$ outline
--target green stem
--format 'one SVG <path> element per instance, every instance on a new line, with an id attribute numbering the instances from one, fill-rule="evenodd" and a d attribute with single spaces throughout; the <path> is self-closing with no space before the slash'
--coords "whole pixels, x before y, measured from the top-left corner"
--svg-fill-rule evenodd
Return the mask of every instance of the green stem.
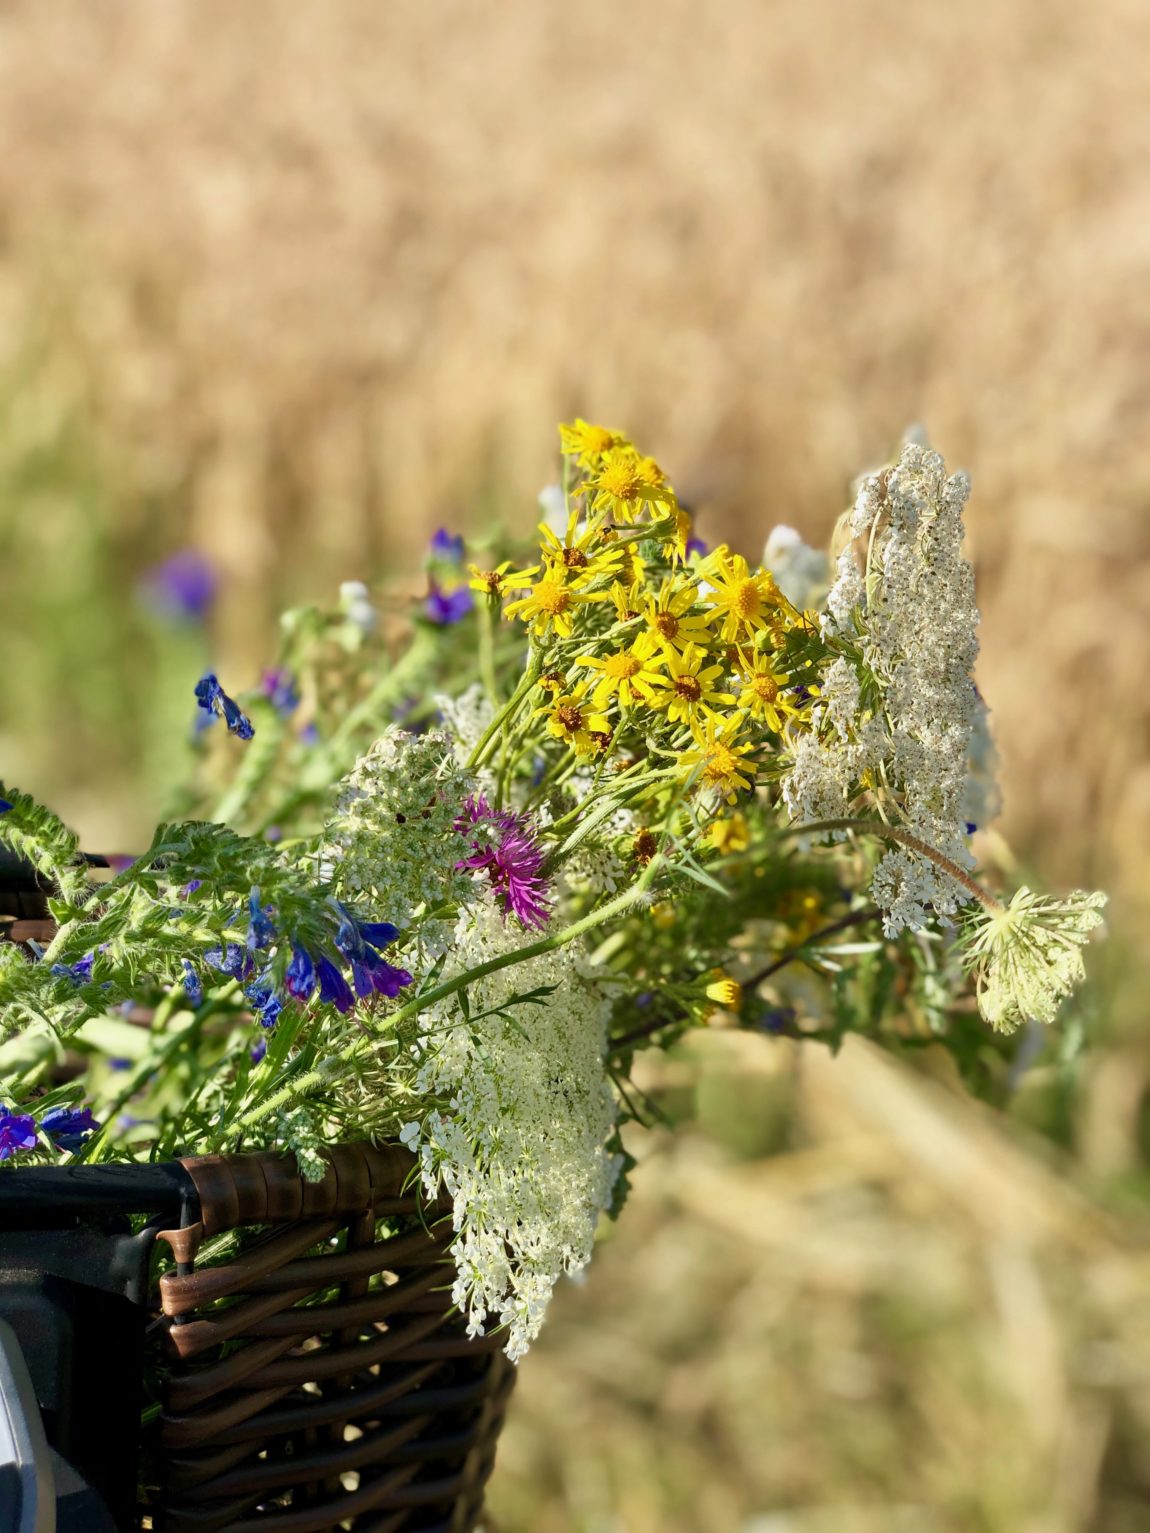
<path id="1" fill-rule="evenodd" d="M 826 833 L 838 830 L 850 830 L 860 834 L 868 834 L 900 844 L 924 857 L 952 878 L 989 912 L 998 914 L 1005 907 L 955 862 L 921 839 L 903 828 L 874 821 L 848 817 L 788 826 L 779 833 L 780 837 L 787 837 Z"/>
<path id="2" fill-rule="evenodd" d="M 527 667 L 513 695 L 503 707 L 497 711 L 475 747 L 468 762 L 468 767 L 473 770 L 482 765 L 492 741 L 502 734 L 504 726 L 514 715 L 536 681 L 541 669 L 541 663 L 537 653 L 533 651 Z"/>
<path id="3" fill-rule="evenodd" d="M 187 1048 L 208 1018 L 217 1013 L 231 1010 L 227 1003 L 239 990 L 238 982 L 232 982 L 197 1011 L 188 1027 L 174 1034 L 158 1054 L 146 1056 L 131 1074 L 126 1084 L 104 1113 L 104 1126 L 75 1155 L 75 1161 L 101 1160 L 119 1115 L 130 1100 L 154 1075 L 159 1075 L 172 1058 Z M 181 989 L 168 994 L 156 1009 L 151 1030 L 155 1034 L 163 1032 L 171 1016 L 187 999 Z"/>
<path id="4" fill-rule="evenodd" d="M 478 654 L 479 672 L 484 688 L 493 707 L 498 708 L 500 700 L 499 689 L 494 660 L 495 640 L 496 603 L 485 597 L 479 604 L 478 621 Z"/>

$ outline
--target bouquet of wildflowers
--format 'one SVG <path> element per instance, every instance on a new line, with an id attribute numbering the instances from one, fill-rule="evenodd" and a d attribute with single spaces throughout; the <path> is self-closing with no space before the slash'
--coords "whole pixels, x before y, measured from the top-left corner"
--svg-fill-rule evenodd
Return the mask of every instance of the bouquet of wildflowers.
<path id="1" fill-rule="evenodd" d="M 293 1150 L 305 1174 L 321 1174 L 318 1150 L 337 1138 L 389 1137 L 408 1145 L 427 1192 L 454 1200 L 456 1299 L 475 1331 L 502 1325 L 513 1358 L 535 1337 L 557 1277 L 587 1263 L 598 1217 L 621 1206 L 628 1162 L 619 1127 L 642 1110 L 629 1076 L 637 1051 L 717 1021 L 834 1044 L 853 1029 L 881 1040 L 942 1041 L 963 1065 L 1023 1023 L 1049 1022 L 1082 973 L 1082 944 L 1100 919 L 1101 895 L 1048 899 L 1023 887 L 1005 901 L 976 875 L 970 838 L 995 812 L 987 713 L 973 681 L 978 615 L 962 541 L 967 482 L 922 443 L 908 441 L 895 464 L 866 478 L 837 531 L 834 564 L 779 527 L 757 567 L 725 546 L 705 549 L 661 467 L 618 433 L 579 420 L 561 428 L 563 483 L 545 491 L 538 548 L 491 545 L 467 555 L 461 538 L 439 532 L 429 549 L 425 597 L 379 603 L 357 582 L 343 587 L 338 606 L 288 612 L 275 666 L 235 700 L 212 674 L 197 682 L 199 769 L 176 818 L 99 882 L 67 827 L 22 792 L 0 789 L 0 843 L 34 866 L 50 889 L 56 934 L 48 944 L 0 945 L 0 1160 L 93 1160 L 277 1147 Z"/>

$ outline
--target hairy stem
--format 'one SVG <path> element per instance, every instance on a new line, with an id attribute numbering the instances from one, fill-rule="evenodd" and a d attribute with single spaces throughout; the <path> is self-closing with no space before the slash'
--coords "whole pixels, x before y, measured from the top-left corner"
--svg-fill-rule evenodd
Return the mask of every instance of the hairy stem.
<path id="1" fill-rule="evenodd" d="M 789 826 L 779 833 L 781 837 L 788 837 L 826 833 L 838 830 L 850 830 L 860 834 L 867 834 L 898 843 L 926 858 L 955 881 L 989 912 L 998 914 L 1005 907 L 954 861 L 912 833 L 900 827 L 858 818 L 841 818 Z"/>

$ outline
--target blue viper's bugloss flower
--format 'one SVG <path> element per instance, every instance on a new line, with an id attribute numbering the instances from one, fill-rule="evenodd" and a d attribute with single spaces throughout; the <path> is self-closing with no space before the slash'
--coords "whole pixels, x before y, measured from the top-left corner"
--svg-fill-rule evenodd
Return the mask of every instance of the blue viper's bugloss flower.
<path id="1" fill-rule="evenodd" d="M 60 1106 L 52 1109 L 40 1120 L 40 1129 L 58 1148 L 70 1152 L 78 1150 L 100 1126 L 89 1108 L 72 1109 Z"/>
<path id="2" fill-rule="evenodd" d="M 270 980 L 262 977 L 258 982 L 247 987 L 244 992 L 257 1015 L 260 1025 L 269 1031 L 274 1028 L 283 1009 L 283 1002 L 275 992 Z"/>
<path id="3" fill-rule="evenodd" d="M 217 578 L 214 569 L 203 555 L 193 550 L 181 550 L 156 566 L 145 576 L 142 586 L 142 594 L 150 606 L 164 617 L 184 622 L 200 622 L 205 618 L 216 596 Z"/>
<path id="4" fill-rule="evenodd" d="M 56 978 L 70 978 L 76 985 L 88 983 L 92 977 L 95 953 L 89 953 L 72 965 L 53 964 L 50 971 Z"/>
<path id="5" fill-rule="evenodd" d="M 182 963 L 184 976 L 183 983 L 188 1002 L 193 1008 L 197 1008 L 203 1003 L 203 987 L 195 968 L 188 959 L 183 959 Z"/>
<path id="6" fill-rule="evenodd" d="M 235 943 L 227 943 L 225 947 L 215 946 L 205 951 L 204 958 L 213 967 L 235 979 L 247 980 L 254 971 L 254 963 L 249 953 L 242 947 Z"/>
<path id="7" fill-rule="evenodd" d="M 464 539 L 461 535 L 449 533 L 446 529 L 439 528 L 433 536 L 429 545 L 429 555 L 431 559 L 450 564 L 462 564 L 465 551 Z"/>
<path id="8" fill-rule="evenodd" d="M 401 989 L 412 983 L 413 977 L 409 971 L 392 965 L 372 950 L 368 949 L 364 958 L 352 960 L 352 973 L 355 992 L 358 997 L 364 998 L 373 993 L 379 993 L 394 999 Z"/>
<path id="9" fill-rule="evenodd" d="M 693 554 L 697 554 L 701 558 L 707 554 L 708 550 L 708 545 L 702 540 L 692 536 L 687 542 L 685 547 L 685 551 L 688 558 Z"/>
<path id="10" fill-rule="evenodd" d="M 302 947 L 293 943 L 292 954 L 285 973 L 284 984 L 290 996 L 298 1000 L 306 1001 L 313 992 L 315 985 L 315 965 L 310 953 Z"/>
<path id="11" fill-rule="evenodd" d="M 320 988 L 321 999 L 334 1005 L 342 1013 L 349 1011 L 354 1004 L 354 996 L 344 977 L 328 957 L 321 955 L 318 959 L 315 966 Z"/>
<path id="12" fill-rule="evenodd" d="M 6 1108 L 0 1108 L 0 1161 L 7 1160 L 20 1151 L 35 1148 L 38 1136 L 34 1119 L 30 1115 L 15 1114 Z"/>
<path id="13" fill-rule="evenodd" d="M 315 721 L 310 721 L 298 730 L 298 738 L 301 743 L 307 746 L 318 744 L 320 737 L 319 729 Z"/>
<path id="14" fill-rule="evenodd" d="M 195 695 L 200 708 L 223 718 L 229 731 L 244 740 L 251 739 L 255 732 L 252 723 L 235 702 L 222 688 L 214 673 L 206 673 L 195 685 Z"/>
<path id="15" fill-rule="evenodd" d="M 258 888 L 253 888 L 249 898 L 249 923 L 246 940 L 247 946 L 251 951 L 267 948 L 275 941 L 276 930 L 270 914 L 270 908 L 261 904 Z"/>
<path id="16" fill-rule="evenodd" d="M 259 689 L 281 716 L 287 717 L 299 706 L 300 698 L 294 674 L 291 670 L 281 667 L 264 669 Z"/>
<path id="17" fill-rule="evenodd" d="M 12 803 L 5 799 L 0 798 L 0 815 L 5 814 L 11 811 L 13 807 Z"/>
<path id="18" fill-rule="evenodd" d="M 474 597 L 469 585 L 463 585 L 449 591 L 440 587 L 436 582 L 432 581 L 424 606 L 425 616 L 432 622 L 440 626 L 450 626 L 460 621 L 472 611 L 474 606 Z"/>
<path id="19" fill-rule="evenodd" d="M 252 1065 L 257 1065 L 262 1062 L 267 1052 L 267 1041 L 266 1037 L 260 1037 L 252 1046 L 250 1050 L 250 1057 Z"/>

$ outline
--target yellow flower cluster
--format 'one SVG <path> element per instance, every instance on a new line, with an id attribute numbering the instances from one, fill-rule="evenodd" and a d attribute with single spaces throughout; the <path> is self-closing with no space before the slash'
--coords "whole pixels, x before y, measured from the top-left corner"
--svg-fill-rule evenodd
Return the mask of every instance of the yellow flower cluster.
<path id="1" fill-rule="evenodd" d="M 617 747 L 654 746 L 681 766 L 683 775 L 732 805 L 756 783 L 756 754 L 766 731 L 802 728 L 809 712 L 806 689 L 797 687 L 781 661 L 788 634 L 812 623 L 785 598 L 770 574 L 722 545 L 708 554 L 691 538 L 691 519 L 659 465 L 619 432 L 578 419 L 560 427 L 568 518 L 564 536 L 543 524 L 539 563 L 529 570 L 474 571 L 473 585 L 496 599 L 512 594 L 505 616 L 525 623 L 546 665 L 539 684 L 546 697 L 535 713 L 546 720 L 547 732 L 582 756 L 607 756 Z"/>

